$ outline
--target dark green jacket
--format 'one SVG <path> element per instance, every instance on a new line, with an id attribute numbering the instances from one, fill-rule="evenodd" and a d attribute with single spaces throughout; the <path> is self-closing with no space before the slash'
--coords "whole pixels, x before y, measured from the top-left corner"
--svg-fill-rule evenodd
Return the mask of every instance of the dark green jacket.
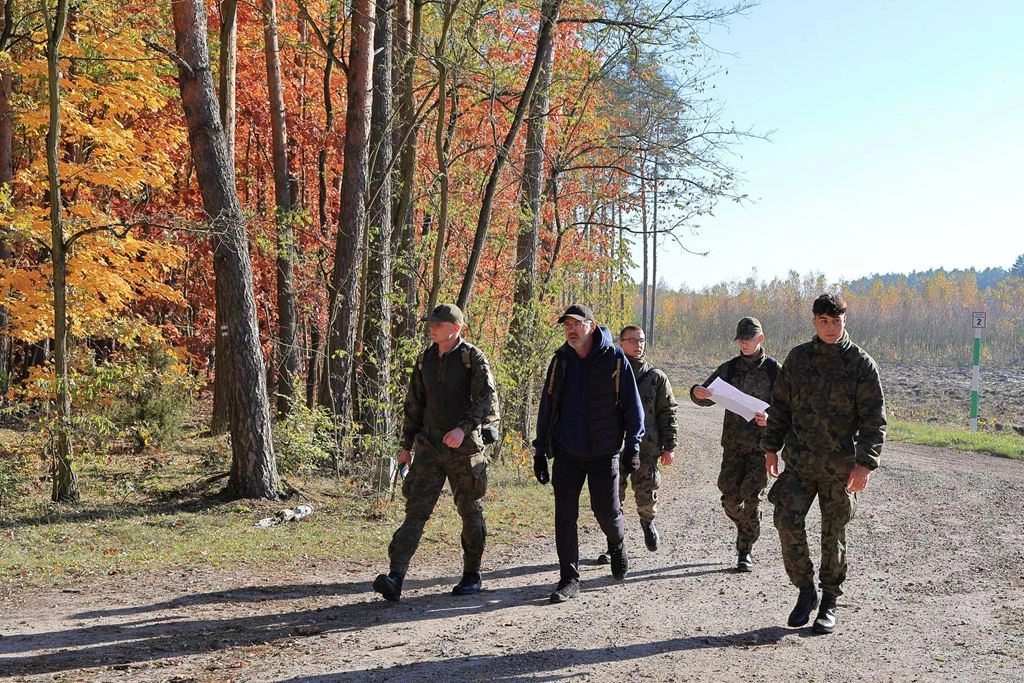
<path id="1" fill-rule="evenodd" d="M 484 354 L 474 345 L 463 340 L 443 356 L 439 356 L 437 344 L 432 344 L 418 356 L 405 400 L 402 445 L 403 449 L 412 449 L 417 434 L 422 432 L 439 448 L 444 434 L 458 426 L 465 432 L 466 438 L 458 451 L 468 454 L 480 452 L 484 447 L 480 427 L 486 423 L 496 423 L 498 416 L 498 400 L 495 382 Z"/>
<path id="2" fill-rule="evenodd" d="M 773 374 L 769 370 L 769 365 L 773 363 L 777 366 L 779 361 L 769 356 L 762 346 L 757 355 L 751 357 L 737 356 L 719 366 L 700 386 L 708 387 L 717 377 L 746 393 L 771 404 L 771 399 Z M 732 452 L 760 452 L 760 442 L 763 430 L 754 420 L 746 421 L 740 415 L 727 410 L 724 412 L 721 444 L 724 450 Z M 690 390 L 690 398 L 693 403 L 705 407 L 716 405 L 711 399 L 697 399 L 693 394 L 693 390 L 697 385 L 693 385 Z"/>
<path id="3" fill-rule="evenodd" d="M 676 412 L 678 406 L 668 376 L 645 360 L 637 360 L 627 356 L 635 377 L 642 407 L 644 412 L 644 435 L 640 445 L 640 455 L 658 455 L 663 451 L 672 451 L 676 448 L 678 428 Z"/>
<path id="4" fill-rule="evenodd" d="M 779 452 L 787 467 L 799 469 L 817 467 L 823 458 L 850 469 L 855 465 L 862 465 L 872 470 L 877 468 L 886 430 L 885 400 L 876 363 L 868 354 L 851 341 L 847 332 L 834 344 L 824 343 L 816 336 L 809 342 L 797 346 L 789 352 L 774 388 L 762 445 L 764 450 Z"/>

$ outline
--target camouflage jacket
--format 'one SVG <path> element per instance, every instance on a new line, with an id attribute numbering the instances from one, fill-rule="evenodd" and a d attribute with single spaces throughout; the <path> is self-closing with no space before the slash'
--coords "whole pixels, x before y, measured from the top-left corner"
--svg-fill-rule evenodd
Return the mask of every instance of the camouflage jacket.
<path id="1" fill-rule="evenodd" d="M 645 433 L 640 445 L 640 455 L 658 455 L 663 451 L 673 451 L 677 445 L 677 433 L 678 429 L 676 411 L 678 406 L 668 377 L 665 373 L 645 360 L 636 360 L 627 356 L 635 377 L 641 403 L 644 413 Z"/>
<path id="2" fill-rule="evenodd" d="M 771 403 L 772 385 L 778 374 L 778 361 L 769 355 L 762 347 L 756 356 L 749 357 L 737 356 L 719 366 L 700 386 L 708 387 L 717 377 L 747 394 Z M 721 444 L 724 450 L 756 452 L 760 450 L 760 442 L 763 430 L 754 420 L 746 421 L 739 415 L 728 410 L 724 412 Z M 704 407 L 715 405 L 714 401 L 707 399 L 697 399 L 693 394 L 694 385 L 690 390 L 691 402 Z"/>
<path id="3" fill-rule="evenodd" d="M 441 447 L 441 439 L 446 432 L 459 426 L 467 435 L 458 452 L 469 454 L 480 452 L 483 448 L 481 425 L 497 422 L 498 416 L 498 400 L 495 382 L 484 353 L 463 339 L 451 351 L 439 357 L 437 344 L 433 344 L 420 353 L 414 368 L 404 403 L 404 419 L 402 437 L 402 449 L 412 449 L 417 435 L 422 433 L 437 446 Z"/>
<path id="4" fill-rule="evenodd" d="M 886 429 L 885 402 L 877 365 L 870 356 L 850 340 L 849 335 L 845 332 L 835 344 L 824 343 L 817 337 L 792 349 L 786 359 L 774 388 L 762 445 L 764 450 L 779 452 L 788 467 L 803 468 L 812 467 L 824 459 L 842 462 L 850 469 L 855 465 L 862 465 L 872 470 L 878 466 Z"/>

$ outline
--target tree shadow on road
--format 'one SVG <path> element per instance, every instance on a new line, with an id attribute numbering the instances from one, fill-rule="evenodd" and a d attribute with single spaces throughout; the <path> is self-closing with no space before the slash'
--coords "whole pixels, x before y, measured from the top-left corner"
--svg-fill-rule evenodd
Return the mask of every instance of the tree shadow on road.
<path id="1" fill-rule="evenodd" d="M 549 564 L 509 567 L 485 573 L 485 590 L 474 596 L 456 597 L 450 594 L 451 577 L 408 581 L 401 603 L 387 603 L 371 592 L 370 579 L 351 582 L 246 587 L 186 595 L 154 603 L 79 612 L 67 620 L 94 620 L 105 622 L 45 632 L 22 634 L 7 632 L 0 640 L 0 675 L 10 672 L 32 675 L 96 667 L 132 664 L 276 642 L 281 639 L 333 633 L 354 632 L 366 628 L 476 615 L 513 607 L 546 604 L 555 582 L 547 581 L 503 586 L 503 580 L 558 571 Z M 727 570 L 688 571 L 714 565 L 688 564 L 636 572 L 646 580 L 688 577 Z M 588 592 L 616 582 L 609 576 L 584 579 L 584 590 Z M 661 645 L 670 649 L 698 647 L 708 636 L 678 642 L 665 640 Z M 215 612 L 247 610 L 256 614 L 218 616 Z M 303 602 L 303 609 L 287 610 L 287 601 Z M 413 591 L 436 589 L 434 593 L 410 595 Z M 659 647 L 657 642 L 642 647 Z M 336 597 L 343 604 L 331 604 Z"/>
<path id="2" fill-rule="evenodd" d="M 681 652 L 712 648 L 751 647 L 775 645 L 787 636 L 800 636 L 799 631 L 778 627 L 767 627 L 724 636 L 699 635 L 683 636 L 652 642 L 590 649 L 556 648 L 509 654 L 502 653 L 419 662 L 383 670 L 379 669 L 350 670 L 313 676 L 304 676 L 284 679 L 279 683 L 366 683 L 374 681 L 435 680 L 485 680 L 498 683 L 508 683 L 550 681 L 579 677 L 579 668 Z"/>
<path id="3" fill-rule="evenodd" d="M 270 587 L 250 587 L 183 596 L 174 600 L 129 607 L 78 613 L 69 619 L 110 619 L 107 623 L 36 633 L 22 634 L 7 632 L 0 640 L 0 675 L 17 672 L 25 676 L 106 665 L 130 664 L 274 642 L 281 639 L 336 632 L 350 632 L 376 626 L 481 614 L 531 603 L 547 595 L 547 584 L 491 588 L 474 596 L 452 597 L 447 579 L 412 582 L 413 587 L 443 586 L 442 592 L 404 597 L 399 604 L 387 603 L 372 594 L 369 580 L 334 584 L 307 584 Z M 345 596 L 345 604 L 320 606 L 288 611 L 271 606 L 269 612 L 239 616 L 197 618 L 189 612 L 206 605 L 206 611 L 237 609 L 238 602 L 253 603 L 254 610 L 267 601 L 306 600 L 329 603 L 334 596 Z M 513 572 L 526 573 L 530 568 L 516 567 Z M 366 599 L 352 598 L 361 593 Z"/>

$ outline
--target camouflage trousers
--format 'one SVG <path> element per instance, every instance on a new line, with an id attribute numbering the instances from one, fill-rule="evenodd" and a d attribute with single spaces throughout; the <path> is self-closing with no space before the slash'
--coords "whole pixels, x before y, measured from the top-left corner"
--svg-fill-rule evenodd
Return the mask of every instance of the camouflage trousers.
<path id="1" fill-rule="evenodd" d="M 750 553 L 754 544 L 759 539 L 761 513 L 759 505 L 765 497 L 767 482 L 764 453 L 760 451 L 738 451 L 724 450 L 722 463 L 718 481 L 718 487 L 722 494 L 721 503 L 726 514 L 737 528 L 736 551 L 741 554 Z"/>
<path id="2" fill-rule="evenodd" d="M 405 573 L 421 539 L 425 525 L 435 507 L 446 480 L 450 483 L 456 507 L 462 520 L 461 544 L 463 551 L 464 572 L 479 572 L 487 533 L 483 512 L 482 500 L 487 490 L 487 461 L 482 453 L 471 456 L 457 453 L 445 446 L 437 446 L 421 434 L 417 437 L 415 457 L 401 488 L 406 499 L 404 523 L 395 531 L 388 550 L 391 571 Z"/>
<path id="3" fill-rule="evenodd" d="M 660 486 L 661 478 L 659 469 L 660 453 L 650 455 L 640 454 L 640 468 L 635 472 L 627 476 L 620 472 L 619 483 L 619 497 L 621 505 L 625 506 L 627 483 L 632 485 L 639 518 L 645 522 L 653 522 L 657 511 L 657 493 Z"/>
<path id="4" fill-rule="evenodd" d="M 821 515 L 821 555 L 819 573 L 820 586 L 824 594 L 837 597 L 842 595 L 841 585 L 847 576 L 847 558 L 846 527 L 856 514 L 857 496 L 846 492 L 849 469 L 826 466 L 809 471 L 786 468 L 771 489 L 767 499 L 775 505 L 774 522 L 780 536 L 784 566 L 791 582 L 798 587 L 814 586 L 814 567 L 810 557 L 804 519 L 817 495 Z"/>

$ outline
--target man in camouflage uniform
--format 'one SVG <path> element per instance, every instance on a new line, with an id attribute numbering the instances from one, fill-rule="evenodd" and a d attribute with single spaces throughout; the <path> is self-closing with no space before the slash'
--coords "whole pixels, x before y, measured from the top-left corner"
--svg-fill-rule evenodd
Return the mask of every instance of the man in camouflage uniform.
<path id="1" fill-rule="evenodd" d="M 792 628 L 805 625 L 818 601 L 805 527 L 805 516 L 817 495 L 821 514 L 821 561 L 818 575 L 822 592 L 820 608 L 812 629 L 818 633 L 831 633 L 836 625 L 836 602 L 847 574 L 846 526 L 855 516 L 858 492 L 866 487 L 871 473 L 878 465 L 886 428 L 885 402 L 877 365 L 868 354 L 851 341 L 846 329 L 846 302 L 839 294 L 822 294 L 812 305 L 815 338 L 790 350 L 775 386 L 762 445 L 766 453 L 765 465 L 769 475 L 778 477 L 767 498 L 775 505 L 774 521 L 780 535 L 784 565 L 791 582 L 799 588 L 799 598 L 787 621 Z M 785 470 L 779 475 L 779 451 L 785 462 Z"/>
<path id="2" fill-rule="evenodd" d="M 645 433 L 640 445 L 640 468 L 631 474 L 620 470 L 619 485 L 620 504 L 625 505 L 627 483 L 631 483 L 647 550 L 654 552 L 660 547 L 660 536 L 654 522 L 657 511 L 657 494 L 661 479 L 659 465 L 670 466 L 674 460 L 674 450 L 677 444 L 677 405 L 668 376 L 648 361 L 645 355 L 646 338 L 643 329 L 634 325 L 628 325 L 620 331 L 619 344 L 626 356 L 635 376 L 645 419 Z M 609 553 L 604 553 L 597 558 L 600 564 L 609 564 L 611 559 Z"/>
<path id="3" fill-rule="evenodd" d="M 760 503 L 763 499 L 768 483 L 760 441 L 766 418 L 765 412 L 756 413 L 752 422 L 735 413 L 727 410 L 724 415 L 721 441 L 723 456 L 718 482 L 723 510 L 737 528 L 736 549 L 738 557 L 736 569 L 741 572 L 753 571 L 752 547 L 760 535 Z M 760 321 L 753 317 L 744 317 L 738 323 L 734 340 L 738 343 L 740 354 L 720 366 L 700 385 L 692 385 L 690 392 L 691 401 L 701 406 L 715 405 L 707 388 L 717 377 L 749 395 L 769 403 L 773 384 L 779 373 L 780 365 L 776 359 L 768 355 L 763 346 L 765 339 Z"/>
<path id="4" fill-rule="evenodd" d="M 400 467 L 412 463 L 403 482 L 403 493 L 406 497 L 405 520 L 395 532 L 389 547 L 390 573 L 378 575 L 373 583 L 374 590 L 390 601 L 399 602 L 404 577 L 421 538 L 425 524 L 433 511 L 447 478 L 462 522 L 463 577 L 451 591 L 456 595 L 476 594 L 482 588 L 481 561 L 485 544 L 486 528 L 481 501 L 487 490 L 487 461 L 483 453 L 484 443 L 493 441 L 498 409 L 495 383 L 484 353 L 461 338 L 465 326 L 463 312 L 454 304 L 441 304 L 427 318 L 432 344 L 419 355 L 405 399 L 402 447 L 398 460 Z"/>

